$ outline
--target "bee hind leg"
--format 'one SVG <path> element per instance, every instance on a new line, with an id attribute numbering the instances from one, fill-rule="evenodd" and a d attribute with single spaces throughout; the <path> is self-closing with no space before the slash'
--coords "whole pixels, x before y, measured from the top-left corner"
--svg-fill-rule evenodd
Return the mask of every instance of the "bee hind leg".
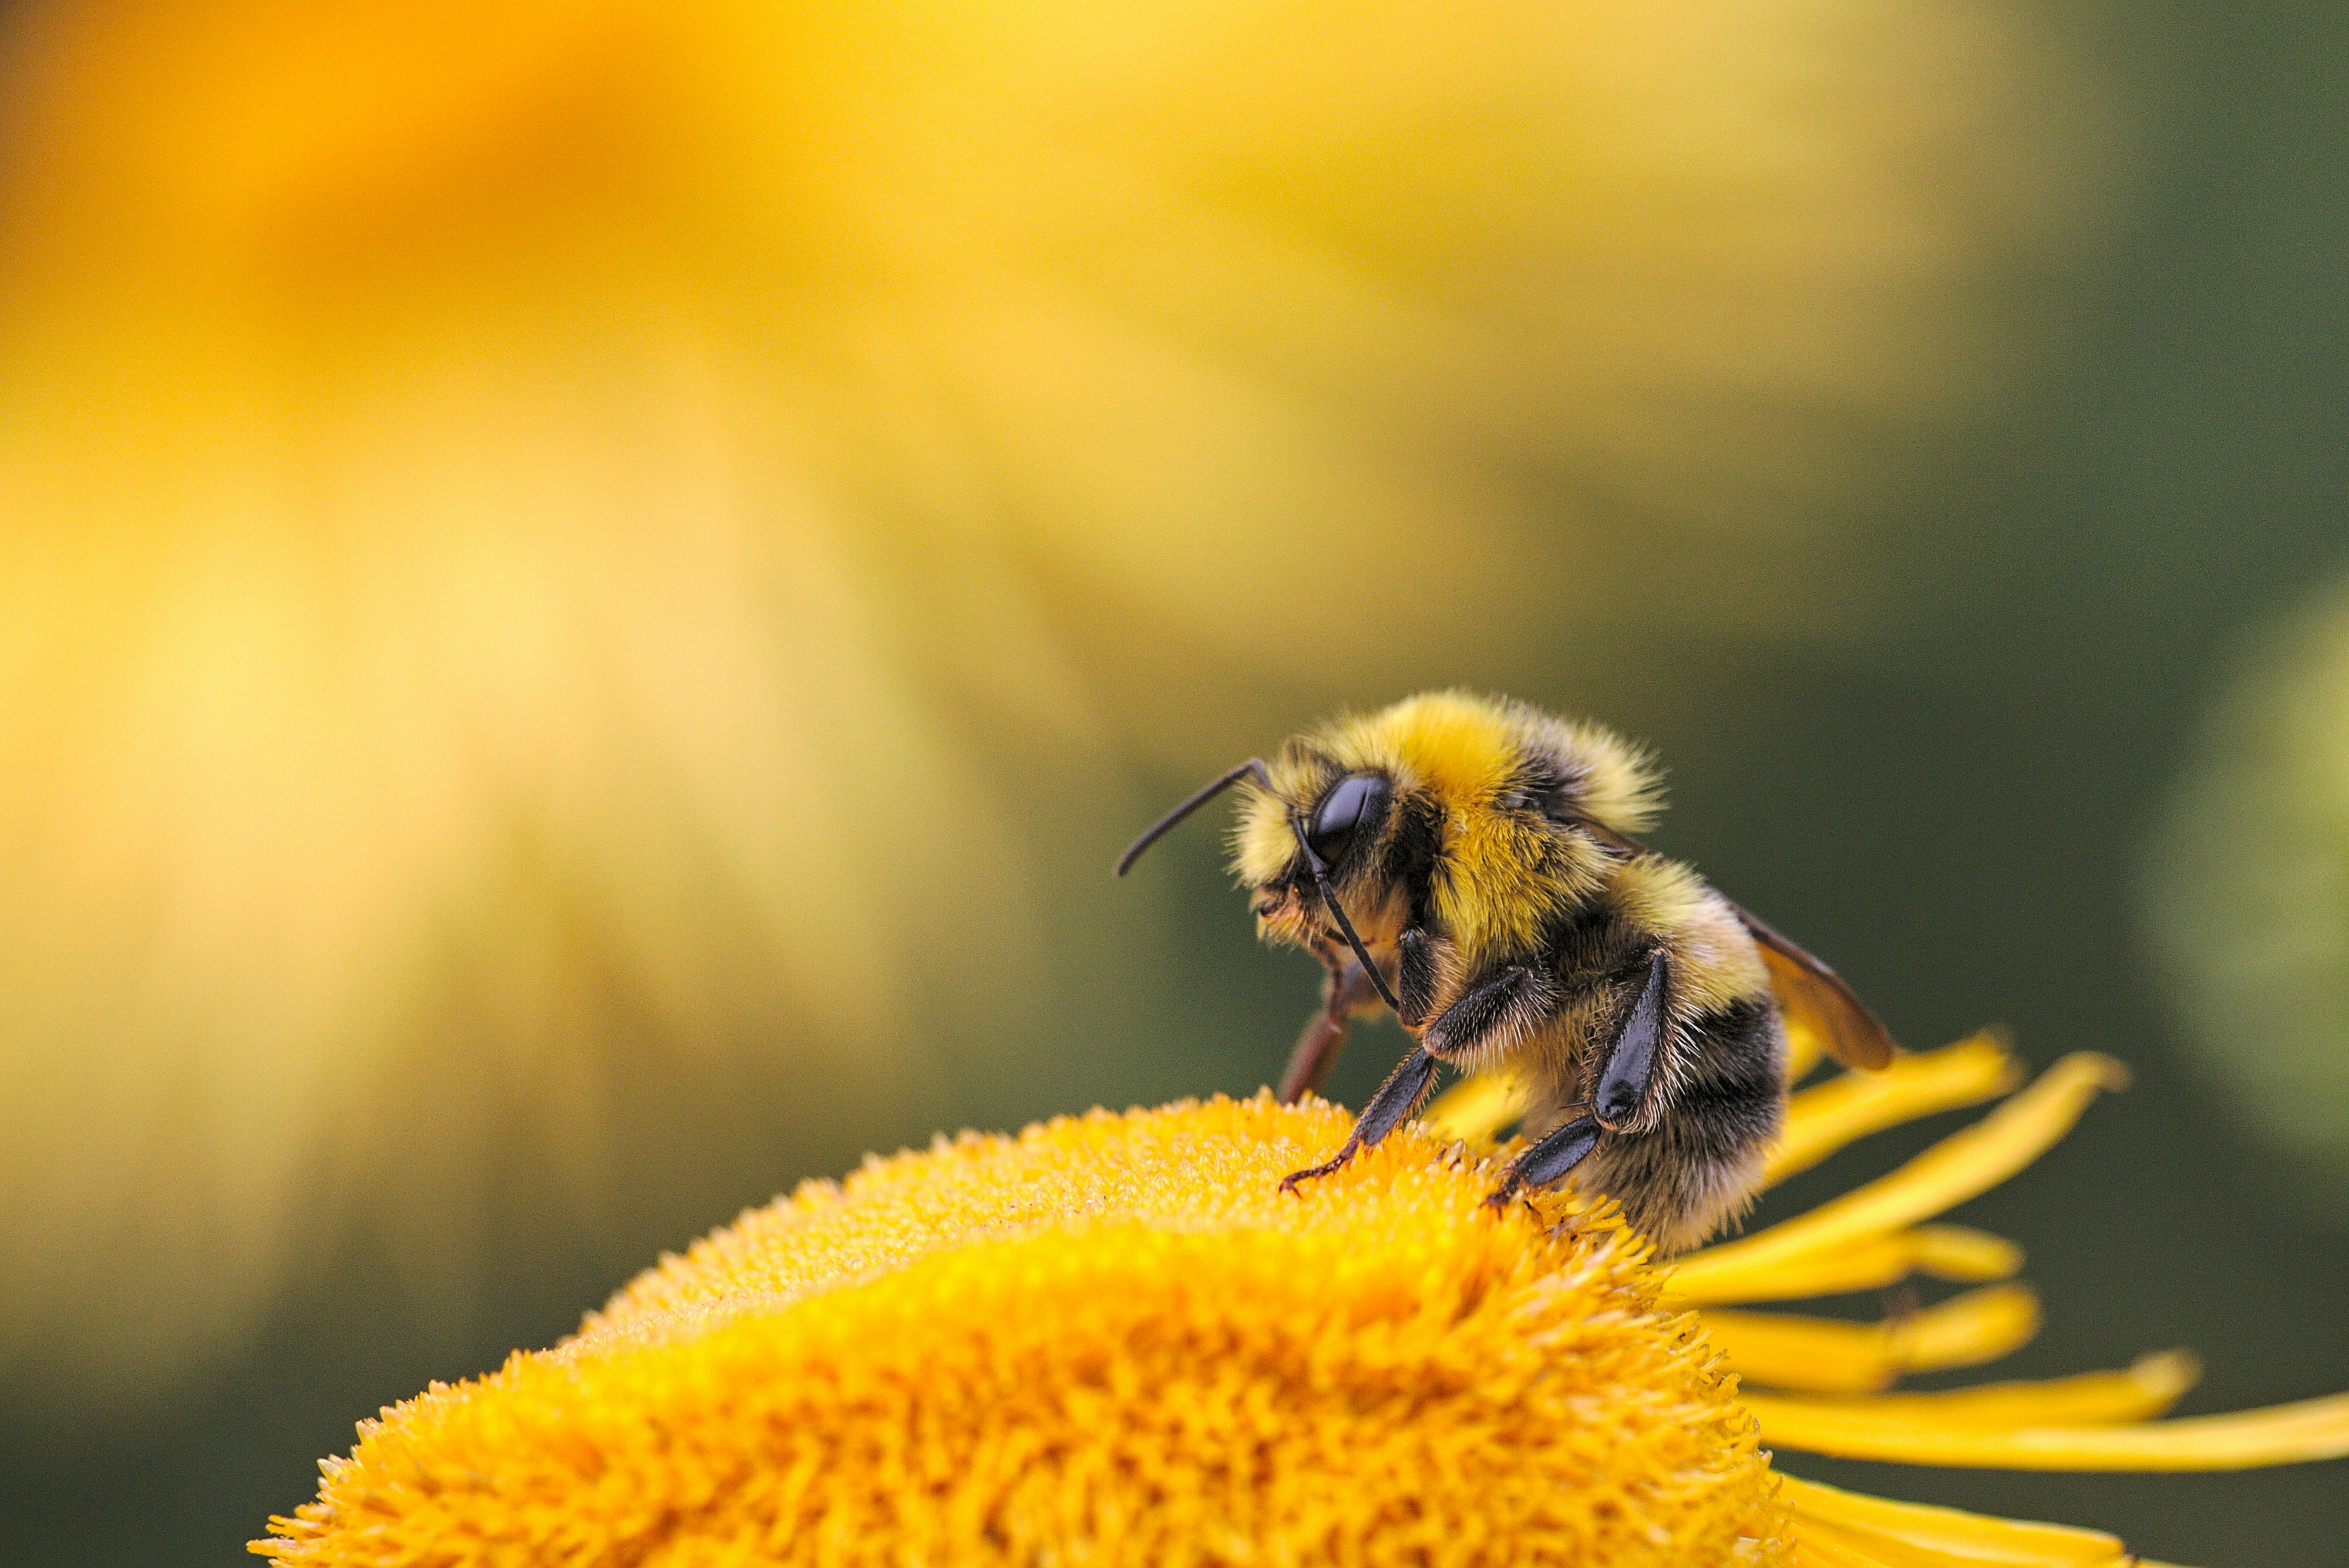
<path id="1" fill-rule="evenodd" d="M 1515 1162 L 1486 1202 L 1496 1208 L 1505 1207 L 1519 1191 L 1550 1186 L 1568 1175 L 1595 1149 L 1602 1133 L 1619 1131 L 1637 1119 L 1647 1100 L 1669 1025 L 1666 1010 L 1671 969 L 1665 952 L 1660 950 L 1651 955 L 1638 990 L 1623 1007 L 1597 1087 L 1594 1106 L 1544 1137 Z"/>
<path id="2" fill-rule="evenodd" d="M 1666 952 L 1660 949 L 1651 956 L 1640 988 L 1623 1013 L 1599 1078 L 1595 1097 L 1597 1116 L 1609 1130 L 1619 1130 L 1638 1118 L 1647 1102 L 1661 1050 L 1665 1046 L 1670 1027 L 1666 1011 L 1671 969 Z"/>
<path id="3" fill-rule="evenodd" d="M 1593 1151 L 1604 1129 L 1594 1116 L 1581 1115 L 1542 1137 L 1509 1167 L 1497 1189 L 1485 1200 L 1488 1207 L 1503 1209 L 1523 1190 L 1548 1187 L 1562 1179 Z"/>
<path id="4" fill-rule="evenodd" d="M 1337 1154 L 1323 1164 L 1290 1173 L 1279 1183 L 1282 1192 L 1294 1191 L 1299 1183 L 1326 1176 L 1344 1167 L 1360 1149 L 1378 1143 L 1417 1107 L 1433 1084 L 1437 1062 L 1424 1047 L 1414 1049 L 1394 1070 L 1365 1106 L 1353 1129 Z"/>

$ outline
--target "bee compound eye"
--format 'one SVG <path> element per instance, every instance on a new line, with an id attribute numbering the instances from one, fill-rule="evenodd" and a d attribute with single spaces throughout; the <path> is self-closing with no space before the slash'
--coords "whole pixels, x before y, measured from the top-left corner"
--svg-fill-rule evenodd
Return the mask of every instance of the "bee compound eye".
<path id="1" fill-rule="evenodd" d="M 1359 774 L 1341 778 L 1325 795 L 1314 815 L 1309 831 L 1309 840 L 1315 854 L 1326 862 L 1335 859 L 1350 844 L 1359 825 L 1367 819 L 1374 822 L 1382 810 L 1389 793 L 1386 782 L 1381 775 Z"/>

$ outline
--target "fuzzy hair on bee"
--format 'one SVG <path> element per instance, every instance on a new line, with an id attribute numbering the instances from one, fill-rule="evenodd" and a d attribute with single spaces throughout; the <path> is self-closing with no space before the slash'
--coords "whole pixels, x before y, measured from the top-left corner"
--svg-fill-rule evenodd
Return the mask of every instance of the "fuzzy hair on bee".
<path id="1" fill-rule="evenodd" d="M 1467 1073 L 1508 1068 L 1526 1084 L 1526 1150 L 1506 1171 L 1493 1200 L 1565 1180 L 1619 1200 L 1629 1222 L 1671 1251 L 1696 1245 L 1750 1207 L 1785 1113 L 1786 1019 L 1796 1018 L 1847 1065 L 1881 1067 L 1893 1050 L 1884 1030 L 1827 967 L 1715 890 L 1692 869 L 1638 843 L 1661 809 L 1656 771 L 1646 753 L 1598 724 L 1563 720 L 1512 701 L 1448 691 L 1414 697 L 1367 716 L 1341 716 L 1214 780 L 1143 834 L 1117 864 L 1122 876 L 1150 844 L 1227 787 L 1242 791 L 1231 859 L 1265 939 L 1306 949 L 1328 970 L 1323 1006 L 1301 1035 L 1280 1087 L 1285 1102 L 1317 1088 L 1345 1043 L 1350 1019 L 1390 1007 L 1417 1044 L 1371 1099 L 1337 1155 L 1283 1181 L 1288 1189 L 1336 1169 L 1416 1111 L 1442 1064 Z"/>

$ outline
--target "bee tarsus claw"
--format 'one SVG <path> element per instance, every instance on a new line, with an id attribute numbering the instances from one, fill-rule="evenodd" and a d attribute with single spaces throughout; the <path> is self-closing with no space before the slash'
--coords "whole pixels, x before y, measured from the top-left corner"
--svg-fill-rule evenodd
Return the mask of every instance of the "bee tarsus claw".
<path id="1" fill-rule="evenodd" d="M 1334 1173 L 1346 1162 L 1343 1156 L 1320 1165 L 1292 1172 L 1282 1179 L 1279 1184 L 1279 1191 L 1295 1194 L 1299 1183 L 1322 1178 Z"/>

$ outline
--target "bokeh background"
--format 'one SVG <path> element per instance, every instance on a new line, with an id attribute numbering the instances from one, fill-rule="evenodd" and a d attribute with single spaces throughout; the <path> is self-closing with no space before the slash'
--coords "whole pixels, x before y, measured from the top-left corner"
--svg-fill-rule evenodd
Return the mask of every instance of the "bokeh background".
<path id="1" fill-rule="evenodd" d="M 2051 1325 L 2014 1370 L 2050 1375 L 2191 1343 L 2209 1363 L 2194 1411 L 2349 1387 L 2349 13 L 2321 3 L 2132 6 L 1996 0 L 1757 0 L 1752 4 L 736 4 L 0 0 L 0 1561 L 227 1563 L 378 1406 L 555 1339 L 635 1269 L 782 1188 L 949 1128 L 1257 1085 L 1273 1075 L 1316 991 L 1310 964 L 1255 948 L 1212 830 L 1195 827 L 1117 886 L 1108 860 L 1167 800 L 1326 711 L 1464 682 L 1601 717 L 1660 749 L 1674 805 L 1656 840 L 1830 959 L 1912 1044 L 2004 1021 L 2033 1060 L 2093 1046 L 2130 1059 L 2139 1085 L 1976 1214 L 2030 1246 Z M 1795 1459 L 1791 1469 L 1890 1493 L 2117 1528 L 2150 1554 L 2210 1564 L 2338 1562 L 2349 1466 L 2167 1480 L 1925 1473 Z M 1848 1154 L 1774 1200 L 1768 1217 L 1888 1167 L 1939 1126 Z M 1397 1052 L 1392 1030 L 1365 1032 L 1333 1088 L 1356 1104 Z"/>

